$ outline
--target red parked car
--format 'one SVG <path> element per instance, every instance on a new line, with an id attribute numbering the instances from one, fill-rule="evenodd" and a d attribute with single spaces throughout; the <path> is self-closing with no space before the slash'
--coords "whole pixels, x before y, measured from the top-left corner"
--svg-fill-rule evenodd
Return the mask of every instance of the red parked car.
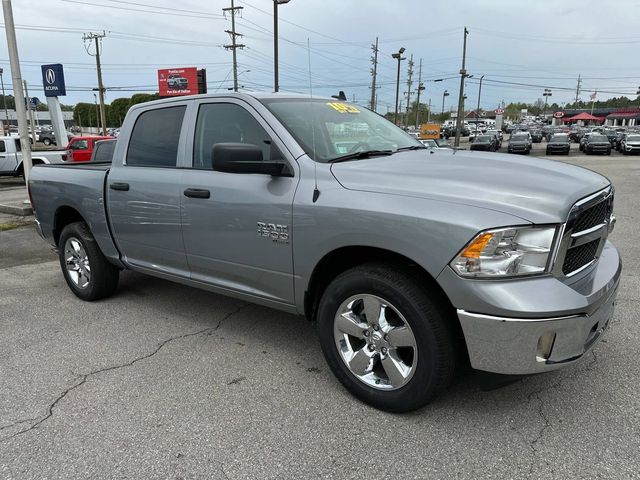
<path id="1" fill-rule="evenodd" d="M 86 162 L 90 161 L 95 143 L 100 140 L 105 140 L 112 139 L 115 137 L 105 136 L 81 136 L 72 138 L 66 148 L 67 152 L 67 156 L 66 160 L 69 162 Z"/>

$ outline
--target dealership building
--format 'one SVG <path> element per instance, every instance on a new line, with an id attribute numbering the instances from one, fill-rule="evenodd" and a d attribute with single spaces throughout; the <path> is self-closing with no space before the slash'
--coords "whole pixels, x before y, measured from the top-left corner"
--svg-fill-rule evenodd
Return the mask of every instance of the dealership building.
<path id="1" fill-rule="evenodd" d="M 558 123 L 571 121 L 572 118 L 584 114 L 595 117 L 593 121 L 599 123 L 611 126 L 627 126 L 640 125 L 640 107 L 630 107 L 616 108 L 611 107 L 607 108 L 594 108 L 593 111 L 590 109 L 569 109 L 563 110 L 564 116 L 560 119 L 556 119 Z"/>
<path id="2" fill-rule="evenodd" d="M 38 125 L 51 125 L 51 118 L 48 111 L 35 111 L 34 109 L 33 114 L 34 122 Z M 5 124 L 8 115 L 8 125 L 17 125 L 17 118 L 15 110 L 7 110 L 5 115 L 5 110 L 0 107 L 0 123 Z M 74 125 L 73 115 L 73 111 L 63 111 L 62 113 L 66 127 L 68 128 Z"/>

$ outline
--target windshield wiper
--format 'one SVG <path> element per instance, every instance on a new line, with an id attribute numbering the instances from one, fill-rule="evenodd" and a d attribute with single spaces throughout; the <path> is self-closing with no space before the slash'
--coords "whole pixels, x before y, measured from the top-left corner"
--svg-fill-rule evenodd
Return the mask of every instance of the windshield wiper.
<path id="1" fill-rule="evenodd" d="M 392 155 L 394 152 L 390 150 L 368 150 L 364 151 L 356 152 L 341 156 L 335 158 L 328 161 L 328 163 L 336 163 L 349 160 L 360 159 L 368 158 L 376 156 L 385 156 Z"/>
<path id="2" fill-rule="evenodd" d="M 401 147 L 396 150 L 397 151 L 407 151 L 412 150 L 427 149 L 427 147 L 423 145 L 422 146 L 414 145 L 413 146 Z"/>

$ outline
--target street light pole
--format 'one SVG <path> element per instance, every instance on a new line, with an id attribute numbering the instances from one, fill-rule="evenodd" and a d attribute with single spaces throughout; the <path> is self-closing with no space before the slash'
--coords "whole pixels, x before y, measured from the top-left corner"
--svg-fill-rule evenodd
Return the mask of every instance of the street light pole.
<path id="1" fill-rule="evenodd" d="M 553 95 L 550 89 L 545 88 L 544 91 L 543 95 L 545 98 L 545 103 L 543 113 L 543 119 L 544 117 L 546 122 L 546 113 L 548 97 Z"/>
<path id="2" fill-rule="evenodd" d="M 478 130 L 478 120 L 480 105 L 481 96 L 482 82 L 485 75 L 482 75 L 480 78 L 479 87 L 478 100 L 476 112 L 476 124 L 475 135 L 477 138 Z"/>
<path id="3" fill-rule="evenodd" d="M 392 54 L 392 58 L 397 59 L 398 64 L 397 67 L 396 93 L 395 100 L 394 123 L 397 124 L 398 110 L 399 93 L 400 73 L 400 67 L 401 61 L 407 59 L 404 57 L 402 57 L 403 52 L 404 54 L 405 48 L 401 47 L 397 53 Z"/>
<path id="4" fill-rule="evenodd" d="M 8 108 L 7 110 L 6 98 L 5 89 L 3 79 L 3 70 L 4 69 L 0 68 L 0 81 L 2 86 L 3 104 L 5 114 L 7 133 L 8 135 L 10 131 L 9 123 Z"/>
<path id="5" fill-rule="evenodd" d="M 94 99 L 95 111 L 96 123 L 96 127 L 100 128 L 99 127 L 98 112 L 98 106 L 96 94 L 94 92 Z"/>
<path id="6" fill-rule="evenodd" d="M 445 101 L 445 97 L 449 96 L 448 90 L 445 90 L 443 93 L 442 108 L 441 115 L 442 117 L 444 113 Z M 444 119 L 443 120 L 444 122 Z"/>
<path id="7" fill-rule="evenodd" d="M 278 55 L 278 5 L 287 3 L 291 0 L 273 0 L 274 6 L 274 15 L 273 13 L 274 21 L 274 92 L 279 92 L 279 73 L 278 66 L 279 62 Z"/>

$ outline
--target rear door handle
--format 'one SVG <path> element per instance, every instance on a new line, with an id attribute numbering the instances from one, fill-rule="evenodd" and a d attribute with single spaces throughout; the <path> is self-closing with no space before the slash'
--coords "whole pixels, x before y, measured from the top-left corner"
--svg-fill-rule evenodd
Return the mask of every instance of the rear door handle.
<path id="1" fill-rule="evenodd" d="M 184 190 L 184 194 L 186 197 L 195 198 L 209 199 L 210 197 L 210 191 L 206 189 L 190 188 L 186 188 L 188 189 Z"/>
<path id="2" fill-rule="evenodd" d="M 110 189 L 114 190 L 123 191 L 128 191 L 129 189 L 129 183 L 115 182 L 110 184 Z"/>

